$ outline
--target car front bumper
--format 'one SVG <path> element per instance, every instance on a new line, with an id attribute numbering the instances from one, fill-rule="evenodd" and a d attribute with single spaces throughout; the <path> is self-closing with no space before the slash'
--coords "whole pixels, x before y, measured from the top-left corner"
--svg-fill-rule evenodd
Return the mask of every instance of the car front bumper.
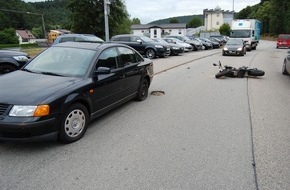
<path id="1" fill-rule="evenodd" d="M 44 120 L 38 121 L 32 121 L 34 120 L 29 121 L 29 118 L 27 121 L 23 122 L 20 121 L 21 118 L 17 118 L 18 121 L 5 122 L 4 120 L 0 120 L 0 140 L 7 141 L 34 141 L 55 140 L 57 137 L 58 132 L 57 129 L 57 123 L 55 118 L 52 118 Z"/>

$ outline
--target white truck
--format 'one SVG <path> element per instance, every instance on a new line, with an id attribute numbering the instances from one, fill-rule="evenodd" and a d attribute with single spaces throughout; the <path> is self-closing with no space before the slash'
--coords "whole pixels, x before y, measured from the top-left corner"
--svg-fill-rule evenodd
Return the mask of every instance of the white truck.
<path id="1" fill-rule="evenodd" d="M 234 19 L 232 22 L 231 27 L 230 38 L 238 38 L 243 39 L 246 45 L 246 49 L 250 51 L 253 50 L 255 50 L 259 42 L 260 38 L 261 23 L 259 20 L 253 19 Z"/>

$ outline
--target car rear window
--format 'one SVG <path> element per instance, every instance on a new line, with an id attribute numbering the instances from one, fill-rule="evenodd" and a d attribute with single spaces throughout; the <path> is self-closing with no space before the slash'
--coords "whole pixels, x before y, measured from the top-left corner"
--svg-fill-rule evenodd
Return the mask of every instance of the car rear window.
<path id="1" fill-rule="evenodd" d="M 280 34 L 278 38 L 279 39 L 281 39 L 290 40 L 290 34 Z"/>

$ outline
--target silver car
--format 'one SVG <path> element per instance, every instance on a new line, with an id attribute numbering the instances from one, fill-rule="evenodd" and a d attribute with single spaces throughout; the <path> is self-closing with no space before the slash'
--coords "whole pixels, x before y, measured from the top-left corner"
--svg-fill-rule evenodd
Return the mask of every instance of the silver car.
<path id="1" fill-rule="evenodd" d="M 282 72 L 283 75 L 289 75 L 290 71 L 290 51 L 288 51 L 283 63 Z"/>

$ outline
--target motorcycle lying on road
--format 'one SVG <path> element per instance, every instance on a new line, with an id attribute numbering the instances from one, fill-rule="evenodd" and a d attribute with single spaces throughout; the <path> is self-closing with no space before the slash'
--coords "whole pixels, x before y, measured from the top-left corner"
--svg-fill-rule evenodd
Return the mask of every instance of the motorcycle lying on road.
<path id="1" fill-rule="evenodd" d="M 217 78 L 219 78 L 223 76 L 228 77 L 235 77 L 239 78 L 248 77 L 253 77 L 262 76 L 266 73 L 262 70 L 260 70 L 256 68 L 253 68 L 245 66 L 240 67 L 236 68 L 231 66 L 226 66 L 225 64 L 224 68 L 219 60 L 219 64 L 213 63 L 214 66 L 218 66 L 219 68 L 219 72 L 214 76 Z"/>

